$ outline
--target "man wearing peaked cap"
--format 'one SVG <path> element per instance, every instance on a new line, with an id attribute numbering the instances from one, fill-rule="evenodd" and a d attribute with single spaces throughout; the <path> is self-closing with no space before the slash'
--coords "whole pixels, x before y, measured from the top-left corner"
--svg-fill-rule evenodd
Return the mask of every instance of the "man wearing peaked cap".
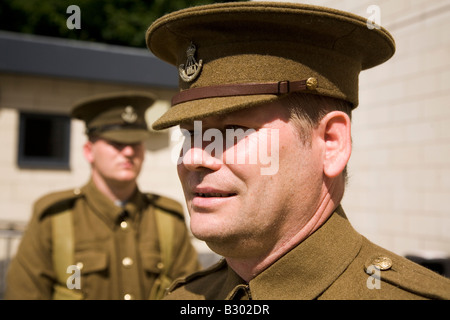
<path id="1" fill-rule="evenodd" d="M 145 117 L 146 110 L 153 104 L 155 97 L 151 94 L 139 92 L 126 92 L 118 94 L 106 94 L 80 101 L 72 110 L 72 117 L 82 120 L 86 123 L 86 132 L 88 136 L 96 136 L 117 142 L 124 143 L 132 143 L 144 141 L 148 138 L 149 133 Z"/>
<path id="2" fill-rule="evenodd" d="M 364 18 L 345 12 L 317 6 L 277 2 L 237 2 L 194 7 L 167 14 L 154 22 L 146 33 L 147 46 L 156 56 L 178 68 L 180 92 L 172 98 L 172 107 L 152 125 L 156 130 L 178 125 L 187 136 L 177 167 L 190 215 L 190 225 L 192 233 L 225 259 L 209 269 L 195 273 L 174 283 L 169 291 L 169 299 L 450 299 L 450 281 L 370 242 L 352 228 L 341 205 L 346 183 L 346 168 L 351 152 L 350 114 L 358 104 L 358 76 L 361 71 L 378 65 L 388 60 L 395 52 L 395 43 L 388 31 L 382 28 L 368 29 Z"/>
<path id="3" fill-rule="evenodd" d="M 143 193 L 138 189 L 137 181 L 144 158 L 144 142 L 149 134 L 144 112 L 155 102 L 152 95 L 140 92 L 121 92 L 91 97 L 76 104 L 72 111 L 72 117 L 85 121 L 88 140 L 84 146 L 84 156 L 91 166 L 91 179 L 83 188 L 51 193 L 35 202 L 33 216 L 8 273 L 6 299 L 160 299 L 173 279 L 199 270 L 197 255 L 192 245 L 185 225 L 182 206 L 174 200 L 154 194 Z"/>
<path id="4" fill-rule="evenodd" d="M 166 16 L 155 22 L 147 31 L 147 43 L 150 50 L 161 59 L 183 69 L 180 73 L 180 94 L 174 97 L 173 106 L 167 113 L 153 124 L 154 129 L 167 127 L 186 120 L 248 108 L 254 105 L 272 101 L 290 92 L 302 91 L 342 99 L 351 103 L 354 108 L 358 105 L 358 75 L 361 70 L 373 67 L 387 60 L 394 54 L 395 45 L 392 37 L 384 28 L 369 30 L 366 25 L 366 20 L 347 13 L 311 6 L 277 3 L 265 3 L 244 2 L 186 9 Z M 303 83 L 309 79 L 311 84 L 306 88 Z M 189 77 L 183 76 L 194 70 Z"/>

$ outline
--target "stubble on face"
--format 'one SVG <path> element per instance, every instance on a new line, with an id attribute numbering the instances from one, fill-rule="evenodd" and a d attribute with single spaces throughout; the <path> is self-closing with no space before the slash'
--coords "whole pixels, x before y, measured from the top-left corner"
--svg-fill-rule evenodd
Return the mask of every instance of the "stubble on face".
<path id="1" fill-rule="evenodd" d="M 178 165 L 178 172 L 182 183 L 191 217 L 191 230 L 196 237 L 205 241 L 212 250 L 227 257 L 256 258 L 270 254 L 270 251 L 286 242 L 288 237 L 298 231 L 309 217 L 298 217 L 304 213 L 309 214 L 313 200 L 308 194 L 316 193 L 317 189 L 311 191 L 311 184 L 317 184 L 320 179 L 309 181 L 320 169 L 316 164 L 310 148 L 301 143 L 296 132 L 296 127 L 291 124 L 286 110 L 281 106 L 265 105 L 246 116 L 246 112 L 238 112 L 224 120 L 215 120 L 214 125 L 222 128 L 228 125 L 237 125 L 247 128 L 267 128 L 279 130 L 278 152 L 279 156 L 279 171 L 272 175 L 261 175 L 261 164 L 249 165 L 225 164 L 226 150 L 221 160 L 221 165 L 214 168 L 208 166 L 204 163 L 194 166 Z M 196 188 L 226 191 L 236 193 L 232 196 L 218 199 L 200 199 L 197 203 L 207 203 L 212 206 L 207 210 L 196 205 Z M 250 135 L 246 139 L 258 138 L 258 129 L 254 136 Z M 194 152 L 202 152 L 207 157 L 202 149 Z M 249 153 L 257 150 L 248 150 Z"/>

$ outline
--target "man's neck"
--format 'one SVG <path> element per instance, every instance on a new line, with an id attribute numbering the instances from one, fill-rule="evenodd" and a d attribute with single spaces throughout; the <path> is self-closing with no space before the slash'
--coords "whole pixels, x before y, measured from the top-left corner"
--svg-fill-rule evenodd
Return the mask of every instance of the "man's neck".
<path id="1" fill-rule="evenodd" d="M 265 256 L 248 259 L 242 258 L 233 258 L 225 257 L 228 264 L 242 279 L 248 282 L 262 272 L 271 265 L 278 260 L 284 255 L 293 249 L 323 225 L 339 205 L 339 201 L 333 200 L 330 194 L 326 194 L 314 216 L 297 232 L 292 236 L 287 239 L 278 242 L 276 246 Z"/>
<path id="2" fill-rule="evenodd" d="M 125 201 L 131 198 L 135 191 L 136 191 L 137 185 L 135 181 L 120 182 L 118 181 L 108 181 L 97 176 L 93 174 L 92 179 L 97 188 L 106 196 L 113 202 L 120 201 Z"/>

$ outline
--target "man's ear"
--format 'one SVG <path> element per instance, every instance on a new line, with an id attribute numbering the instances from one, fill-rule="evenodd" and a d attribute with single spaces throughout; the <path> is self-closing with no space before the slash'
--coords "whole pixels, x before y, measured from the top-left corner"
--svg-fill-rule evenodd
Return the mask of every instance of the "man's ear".
<path id="1" fill-rule="evenodd" d="M 88 162 L 88 163 L 92 163 L 94 159 L 93 152 L 93 142 L 89 140 L 88 141 L 87 140 L 83 146 L 83 154 L 85 158 Z"/>
<path id="2" fill-rule="evenodd" d="M 321 128 L 320 132 L 324 142 L 324 174 L 331 178 L 337 177 L 345 168 L 350 158 L 352 146 L 351 139 L 351 121 L 349 117 L 346 113 L 339 111 L 332 111 L 326 115 L 320 122 L 319 127 Z"/>

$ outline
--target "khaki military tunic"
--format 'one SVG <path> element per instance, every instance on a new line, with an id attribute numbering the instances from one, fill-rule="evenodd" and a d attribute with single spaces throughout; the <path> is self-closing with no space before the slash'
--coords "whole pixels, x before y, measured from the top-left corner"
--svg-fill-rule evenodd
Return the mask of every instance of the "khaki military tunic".
<path id="1" fill-rule="evenodd" d="M 173 264 L 169 272 L 169 277 L 174 279 L 199 270 L 197 255 L 192 245 L 185 225 L 181 207 L 178 203 L 170 199 L 137 191 L 124 207 L 117 206 L 99 191 L 91 180 L 84 188 L 47 195 L 35 203 L 33 216 L 22 240 L 16 256 L 9 268 L 7 283 L 6 299 L 50 299 L 53 293 L 56 277 L 52 260 L 52 231 L 51 216 L 60 212 L 62 207 L 69 205 L 73 209 L 74 263 L 81 269 L 80 290 L 84 299 L 148 299 L 151 289 L 162 268 L 158 233 L 155 220 L 154 209 L 158 206 L 174 217 Z"/>
<path id="2" fill-rule="evenodd" d="M 208 269 L 194 274 L 173 284 L 166 299 L 266 299 L 270 300 L 281 299 L 285 300 L 290 299 L 450 299 L 450 280 L 371 243 L 353 229 L 340 206 L 326 223 L 308 238 L 261 273 L 247 283 L 236 274 L 224 260 Z"/>

